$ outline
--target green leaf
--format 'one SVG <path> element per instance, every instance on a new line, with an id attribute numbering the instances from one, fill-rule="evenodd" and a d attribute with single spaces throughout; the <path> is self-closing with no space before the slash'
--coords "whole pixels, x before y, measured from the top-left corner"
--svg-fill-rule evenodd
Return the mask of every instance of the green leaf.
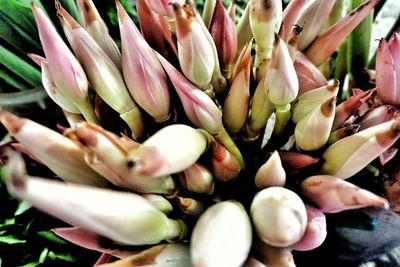
<path id="1" fill-rule="evenodd" d="M 9 74 L 12 74 L 8 72 L 3 69 L 0 69 L 0 80 L 3 80 L 4 86 L 7 87 L 9 86 L 13 88 L 13 89 L 15 88 L 20 91 L 23 91 L 29 89 L 25 84 L 26 83 L 22 82 L 11 75 Z"/>
<path id="2" fill-rule="evenodd" d="M 11 52 L 11 51 L 0 45 L 0 63 L 6 67 L 20 77 L 33 86 L 41 86 L 41 72 L 25 61 Z"/>
<path id="3" fill-rule="evenodd" d="M 38 260 L 38 263 L 43 264 L 47 258 L 48 256 L 49 251 L 46 247 L 41 253 Z"/>
<path id="4" fill-rule="evenodd" d="M 21 201 L 18 206 L 16 212 L 15 210 L 14 216 L 17 216 L 22 214 L 26 211 L 32 207 L 33 206 L 29 203 L 25 201 Z"/>
<path id="5" fill-rule="evenodd" d="M 23 240 L 19 239 L 16 237 L 12 235 L 7 235 L 9 236 L 0 236 L 0 241 L 1 243 L 5 243 L 10 245 L 15 244 L 25 243 L 26 241 L 27 240 Z"/>
<path id="6" fill-rule="evenodd" d="M 36 233 L 42 237 L 55 243 L 62 245 L 68 244 L 69 243 L 60 238 L 56 235 L 49 231 L 40 231 Z"/>
<path id="7" fill-rule="evenodd" d="M 76 260 L 76 258 L 69 254 L 61 253 L 57 253 L 57 254 L 51 251 L 50 251 L 48 255 L 49 258 L 53 260 L 55 260 L 57 259 L 69 262 L 75 262 Z"/>
<path id="8" fill-rule="evenodd" d="M 26 264 L 20 267 L 36 267 L 40 265 L 40 263 L 36 262 L 33 262 Z"/>
<path id="9" fill-rule="evenodd" d="M 67 10 L 69 14 L 75 18 L 81 25 L 83 25 L 81 17 L 77 6 L 75 1 L 73 0 L 60 0 L 61 5 Z"/>

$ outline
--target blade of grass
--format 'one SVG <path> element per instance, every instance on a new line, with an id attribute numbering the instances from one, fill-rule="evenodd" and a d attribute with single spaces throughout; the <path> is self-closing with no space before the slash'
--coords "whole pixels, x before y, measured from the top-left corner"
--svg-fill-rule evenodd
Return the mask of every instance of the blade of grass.
<path id="1" fill-rule="evenodd" d="M 16 79 L 6 71 L 2 69 L 0 69 L 0 81 L 1 79 L 5 87 L 10 86 L 13 88 L 15 88 L 20 91 L 28 90 L 29 89 L 24 83 L 17 79 Z M 7 91 L 9 91 L 8 89 Z"/>
<path id="2" fill-rule="evenodd" d="M 59 0 L 62 6 L 67 10 L 69 14 L 75 18 L 82 26 L 83 24 L 83 22 L 81 17 L 77 6 L 75 0 Z"/>

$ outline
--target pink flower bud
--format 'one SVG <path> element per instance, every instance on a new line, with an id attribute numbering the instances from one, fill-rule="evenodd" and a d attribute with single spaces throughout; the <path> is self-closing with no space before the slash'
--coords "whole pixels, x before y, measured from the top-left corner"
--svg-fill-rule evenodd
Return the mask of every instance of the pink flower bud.
<path id="1" fill-rule="evenodd" d="M 222 145 L 216 142 L 211 144 L 212 157 L 211 155 L 211 161 L 215 178 L 224 181 L 228 181 L 233 179 L 237 177 L 241 169 L 240 165 L 236 158 Z"/>
<path id="2" fill-rule="evenodd" d="M 183 5 L 185 1 L 181 0 L 146 0 L 151 9 L 158 14 L 163 16 L 172 17 L 174 16 L 174 12 L 173 5 L 176 4 Z"/>
<path id="3" fill-rule="evenodd" d="M 360 130 L 364 130 L 365 129 L 379 124 L 390 120 L 396 118 L 400 116 L 400 110 L 399 110 L 392 106 L 388 105 L 384 105 L 375 108 L 368 112 L 362 119 L 360 123 Z"/>

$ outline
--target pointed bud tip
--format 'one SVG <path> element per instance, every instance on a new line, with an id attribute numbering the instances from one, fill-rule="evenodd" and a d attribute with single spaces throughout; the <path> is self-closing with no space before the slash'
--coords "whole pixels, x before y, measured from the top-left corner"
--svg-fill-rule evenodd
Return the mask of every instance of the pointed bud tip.
<path id="1" fill-rule="evenodd" d="M 1 122 L 10 134 L 15 134 L 20 131 L 20 130 L 26 122 L 26 120 L 8 112 L 0 108 L 0 120 Z"/>

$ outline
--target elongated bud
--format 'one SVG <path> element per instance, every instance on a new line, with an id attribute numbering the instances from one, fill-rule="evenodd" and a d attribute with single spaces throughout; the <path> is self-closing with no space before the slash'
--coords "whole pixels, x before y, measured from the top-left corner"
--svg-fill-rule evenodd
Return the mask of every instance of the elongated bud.
<path id="1" fill-rule="evenodd" d="M 132 174 L 132 175 L 141 177 L 145 176 L 157 177 L 180 172 L 194 164 L 207 148 L 207 139 L 203 133 L 189 126 L 181 124 L 175 124 L 163 128 L 146 140 L 140 148 L 130 153 L 127 158 L 126 163 Z"/>
<path id="2" fill-rule="evenodd" d="M 314 1 L 309 1 L 305 7 L 302 11 L 300 17 L 297 21 L 298 25 L 303 28 L 303 30 L 299 38 L 298 49 L 302 51 L 303 50 L 308 47 L 311 42 L 318 36 L 327 19 L 332 8 L 335 2 L 334 0 L 312 0 Z"/>
<path id="3" fill-rule="evenodd" d="M 199 216 L 205 211 L 206 207 L 204 204 L 197 200 L 190 198 L 182 197 L 178 197 L 178 205 L 182 212 L 188 215 L 197 217 Z"/>
<path id="4" fill-rule="evenodd" d="M 240 53 L 245 45 L 252 39 L 254 35 L 253 34 L 251 29 L 249 16 L 250 10 L 250 3 L 248 3 L 242 14 L 242 16 L 240 17 L 236 27 L 237 35 L 238 42 L 237 53 Z"/>
<path id="5" fill-rule="evenodd" d="M 117 6 L 121 36 L 122 56 L 122 68 L 125 81 L 130 93 L 135 101 L 140 106 L 157 121 L 160 122 L 167 120 L 170 115 L 170 98 L 168 90 L 167 79 L 166 75 L 156 55 L 144 39 L 132 20 L 123 8 L 121 4 L 117 1 Z"/>
<path id="6" fill-rule="evenodd" d="M 213 192 L 214 188 L 213 176 L 211 172 L 204 166 L 198 163 L 196 163 L 186 169 L 181 173 L 179 173 L 179 178 L 180 182 L 185 188 L 191 192 L 203 194 L 209 194 Z"/>
<path id="7" fill-rule="evenodd" d="M 212 134 L 217 134 L 223 129 L 221 112 L 216 105 L 210 98 L 209 96 L 194 85 L 189 81 L 167 61 L 162 56 L 158 55 L 160 61 L 168 75 L 183 105 L 186 114 L 190 120 L 194 125 L 203 129 Z"/>
<path id="8" fill-rule="evenodd" d="M 317 88 L 327 85 L 327 81 L 319 69 L 302 53 L 298 51 L 295 55 L 294 65 L 299 82 L 299 95 L 311 90 Z"/>
<path id="9" fill-rule="evenodd" d="M 156 194 L 143 194 L 142 196 L 151 204 L 156 208 L 161 211 L 165 214 L 169 214 L 173 211 L 173 207 L 171 203 L 164 197 L 160 195 Z"/>
<path id="10" fill-rule="evenodd" d="M 346 126 L 330 133 L 327 144 L 332 144 L 337 141 L 343 138 L 351 135 L 354 134 L 359 131 L 360 127 L 360 125 L 356 124 L 353 124 Z"/>
<path id="11" fill-rule="evenodd" d="M 21 118 L 0 109 L 0 121 L 13 137 L 24 146 L 27 151 L 54 172 L 58 176 L 66 182 L 76 183 L 102 187 L 106 186 L 107 182 L 84 162 L 84 152 L 80 147 L 70 140 L 62 135 L 46 127 L 27 119 Z"/>
<path id="12" fill-rule="evenodd" d="M 337 96 L 338 91 L 339 87 L 339 82 L 337 81 L 332 85 L 328 85 L 320 87 L 304 93 L 297 98 L 295 103 L 293 106 L 293 114 L 292 118 L 293 122 L 297 123 L 306 116 L 322 104 L 333 97 Z"/>
<path id="13" fill-rule="evenodd" d="M 370 89 L 360 94 L 356 94 L 352 96 L 346 100 L 341 103 L 336 107 L 334 123 L 333 122 L 332 130 L 335 130 L 339 128 L 351 115 L 355 115 L 358 111 L 360 107 L 364 104 L 376 89 Z"/>
<path id="14" fill-rule="evenodd" d="M 114 184 L 125 188 L 129 188 L 142 193 L 154 193 L 171 194 L 175 189 L 175 185 L 171 177 L 162 177 L 152 178 L 148 177 L 147 179 L 140 178 L 132 174 L 130 165 L 127 163 L 129 151 L 120 139 L 113 134 L 97 126 L 89 124 L 83 123 L 78 125 L 75 129 L 68 131 L 66 135 L 80 144 L 86 153 L 85 159 L 92 168 Z M 138 150 L 140 145 L 137 144 L 132 150 Z"/>
<path id="15" fill-rule="evenodd" d="M 223 5 L 221 0 L 216 0 L 215 8 L 209 29 L 215 43 L 218 52 L 218 56 L 222 71 L 225 77 L 230 78 L 230 71 L 231 65 L 236 57 L 237 49 L 237 36 L 234 22 L 225 9 Z"/>
<path id="16" fill-rule="evenodd" d="M 295 172 L 300 170 L 314 165 L 320 162 L 320 158 L 313 157 L 309 155 L 297 152 L 287 151 L 280 151 L 279 153 L 284 169 L 290 173 L 291 172 Z"/>
<path id="17" fill-rule="evenodd" d="M 400 111 L 394 107 L 389 105 L 384 105 L 375 108 L 368 112 L 362 119 L 360 123 L 360 130 L 364 130 L 365 129 L 396 118 L 400 116 Z"/>
<path id="18" fill-rule="evenodd" d="M 251 42 L 244 47 L 244 48 L 241 54 L 238 59 L 234 72 L 232 79 L 232 84 L 224 103 L 222 116 L 224 125 L 229 133 L 237 133 L 241 130 L 245 123 L 248 116 L 249 101 L 250 95 L 250 84 L 251 62 Z"/>
<path id="19" fill-rule="evenodd" d="M 116 44 L 109 34 L 107 26 L 101 17 L 94 4 L 92 0 L 77 0 L 77 4 L 82 17 L 84 20 L 85 28 L 91 36 L 103 50 L 107 54 L 117 67 L 121 70 L 122 66 L 121 59 L 121 54 Z"/>
<path id="20" fill-rule="evenodd" d="M 256 45 L 256 57 L 254 65 L 256 77 L 259 82 L 265 73 L 265 67 L 272 55 L 273 46 L 276 34 L 278 33 L 282 18 L 282 2 L 277 0 L 268 0 L 266 1 L 254 0 L 249 1 L 250 9 L 249 18 L 251 30 L 254 36 Z"/>
<path id="21" fill-rule="evenodd" d="M 325 161 L 322 167 L 322 172 L 328 174 L 344 179 L 348 178 L 355 174 L 369 164 L 373 160 L 390 147 L 400 138 L 400 119 L 396 119 L 366 129 L 348 137 L 342 139 L 334 143 L 324 152 L 323 157 Z"/>
<path id="22" fill-rule="evenodd" d="M 255 179 L 256 188 L 260 189 L 273 186 L 284 186 L 286 179 L 286 174 L 279 156 L 278 152 L 274 151 L 270 157 L 259 169 L 256 174 Z"/>
<path id="23" fill-rule="evenodd" d="M 292 0 L 283 11 L 282 17 L 282 22 L 279 34 L 282 39 L 286 41 L 287 41 L 290 34 L 297 21 L 301 11 L 306 1 L 304 0 Z"/>
<path id="24" fill-rule="evenodd" d="M 256 231 L 260 239 L 267 244 L 278 247 L 287 247 L 299 241 L 302 237 L 306 229 L 307 219 L 306 209 L 300 197 L 294 192 L 282 187 L 269 187 L 257 193 L 252 202 L 250 210 L 251 217 Z"/>
<path id="25" fill-rule="evenodd" d="M 74 52 L 84 67 L 90 82 L 97 94 L 110 106 L 119 113 L 121 117 L 130 127 L 135 137 L 140 138 L 143 133 L 143 121 L 137 106 L 129 94 L 128 90 L 125 85 L 123 78 L 119 70 L 111 60 L 104 52 L 88 33 L 85 29 L 80 26 L 60 5 L 58 8 L 58 14 L 63 25 L 64 31 Z"/>
<path id="26" fill-rule="evenodd" d="M 376 78 L 377 92 L 380 97 L 384 103 L 395 105 L 400 105 L 400 82 L 398 77 L 400 77 L 400 69 L 398 66 L 400 63 L 400 33 L 397 32 L 393 34 L 388 43 L 387 43 L 385 39 L 381 39 L 377 52 L 376 59 Z"/>
<path id="27" fill-rule="evenodd" d="M 305 196 L 315 203 L 322 212 L 327 213 L 334 213 L 351 209 L 355 209 L 372 206 L 381 206 L 389 208 L 387 200 L 378 196 L 373 193 L 358 187 L 334 176 L 326 175 L 316 175 L 308 178 L 301 183 L 302 191 Z"/>
<path id="28" fill-rule="evenodd" d="M 169 27 L 167 22 L 162 15 L 155 13 L 150 7 L 147 0 L 136 0 L 136 9 L 141 30 L 142 35 L 146 41 L 150 46 L 164 57 L 168 59 L 175 60 L 177 57 L 177 50 L 172 38 L 172 35 L 168 27 Z"/>
<path id="29" fill-rule="evenodd" d="M 126 250 L 115 248 L 108 248 L 104 246 L 101 242 L 101 237 L 94 233 L 83 229 L 79 227 L 65 227 L 63 228 L 56 228 L 51 230 L 53 233 L 69 242 L 84 248 L 87 249 L 109 254 L 114 256 L 118 258 L 125 258 L 138 253 L 137 251 L 128 249 Z"/>
<path id="30" fill-rule="evenodd" d="M 314 249 L 318 247 L 325 241 L 327 234 L 326 218 L 322 211 L 310 205 L 306 204 L 305 205 L 307 213 L 307 225 L 305 233 L 302 239 L 293 245 L 291 246 L 295 250 L 302 251 L 306 251 Z"/>
<path id="31" fill-rule="evenodd" d="M 241 171 L 241 167 L 239 163 L 235 157 L 223 146 L 217 142 L 211 144 L 212 157 L 211 155 L 211 161 L 213 169 L 214 177 L 221 181 L 228 181 L 236 178 Z"/>
<path id="32" fill-rule="evenodd" d="M 256 248 L 255 248 L 264 264 L 269 267 L 295 267 L 294 259 L 292 254 L 289 248 L 287 247 L 276 247 L 266 244 L 259 240 L 257 240 L 255 244 Z"/>
<path id="33" fill-rule="evenodd" d="M 306 51 L 306 55 L 317 67 L 323 63 L 329 58 L 342 42 L 363 20 L 371 11 L 374 7 L 380 0 L 369 0 L 359 6 L 332 26 L 326 30 L 323 34 L 319 35 L 318 37 Z"/>
<path id="34" fill-rule="evenodd" d="M 40 8 L 38 8 L 32 1 L 32 10 L 35 17 L 36 23 L 39 31 L 39 35 L 49 69 L 51 73 L 52 80 L 60 92 L 73 103 L 79 106 L 88 104 L 88 81 L 85 73 L 82 67 L 58 34 L 52 23 Z"/>
<path id="35" fill-rule="evenodd" d="M 199 266 L 238 267 L 242 265 L 248 256 L 251 247 L 252 237 L 251 222 L 243 206 L 237 202 L 225 201 L 216 204 L 207 209 L 199 218 L 193 230 L 191 238 L 191 246 L 192 266 Z"/>
<path id="36" fill-rule="evenodd" d="M 102 267 L 129 267 L 150 265 L 159 266 L 171 267 L 176 266 L 190 266 L 191 262 L 190 251 L 189 245 L 177 243 L 173 243 L 171 244 L 161 244 L 147 249 L 137 254 L 108 264 L 100 265 Z"/>
<path id="37" fill-rule="evenodd" d="M 168 17 L 173 17 L 174 15 L 174 9 L 173 5 L 175 4 L 182 5 L 186 2 L 182 0 L 175 0 L 171 1 L 167 0 L 146 0 L 148 4 L 154 12 L 155 12 L 160 15 Z"/>
<path id="38" fill-rule="evenodd" d="M 295 130 L 295 136 L 296 144 L 299 148 L 307 151 L 316 150 L 320 148 L 325 145 L 328 140 L 331 130 L 334 119 L 335 111 L 335 104 L 336 98 L 335 96 L 325 101 L 323 104 L 322 104 L 312 111 L 297 123 Z"/>
<path id="39" fill-rule="evenodd" d="M 206 38 L 203 31 L 202 27 L 198 21 L 196 20 L 194 12 L 188 4 L 180 5 L 175 3 L 174 7 L 176 19 L 176 31 L 179 61 L 182 71 L 187 78 L 201 89 L 205 90 L 209 89 L 209 86 L 214 69 L 215 64 L 213 48 Z"/>

